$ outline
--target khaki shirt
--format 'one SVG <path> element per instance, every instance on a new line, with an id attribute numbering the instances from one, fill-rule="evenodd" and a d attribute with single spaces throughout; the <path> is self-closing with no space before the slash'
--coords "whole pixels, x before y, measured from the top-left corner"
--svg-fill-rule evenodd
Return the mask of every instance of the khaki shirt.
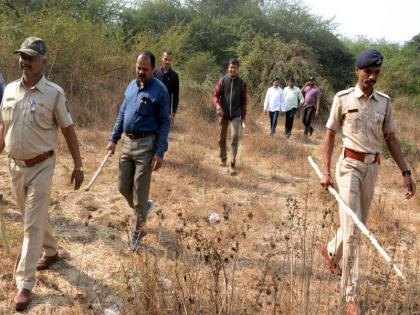
<path id="1" fill-rule="evenodd" d="M 55 84 L 49 81 L 43 76 L 41 80 L 33 87 L 29 89 L 24 86 L 22 79 L 12 82 L 6 86 L 0 109 L 0 123 L 4 124 L 5 132 L 5 149 L 9 157 L 21 160 L 25 160 L 33 158 L 40 154 L 56 149 L 58 142 L 58 127 L 65 128 L 73 124 L 71 116 L 66 106 L 66 99 L 62 88 Z"/>
<path id="2" fill-rule="evenodd" d="M 395 132 L 395 126 L 391 110 L 391 101 L 389 96 L 375 90 L 368 99 L 357 84 L 355 87 L 337 93 L 334 98 L 329 118 L 325 127 L 335 131 L 342 127 L 342 133 L 343 147 L 359 152 L 368 153 L 380 153 L 382 150 L 382 139 L 384 134 Z"/>

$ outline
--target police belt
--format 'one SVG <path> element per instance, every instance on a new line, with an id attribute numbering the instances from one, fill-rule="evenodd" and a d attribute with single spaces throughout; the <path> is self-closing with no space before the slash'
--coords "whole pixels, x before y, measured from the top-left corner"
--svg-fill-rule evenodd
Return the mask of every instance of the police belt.
<path id="1" fill-rule="evenodd" d="M 47 152 L 46 152 L 36 156 L 36 157 L 27 160 L 23 160 L 12 158 L 15 162 L 15 163 L 19 165 L 23 163 L 25 166 L 30 167 L 34 166 L 44 161 L 54 154 L 54 151 L 52 150 Z"/>
<path id="2" fill-rule="evenodd" d="M 366 163 L 376 163 L 380 164 L 380 155 L 379 153 L 373 154 L 367 153 L 363 153 L 359 152 L 346 148 L 344 150 L 344 157 L 346 157 L 360 161 Z"/>

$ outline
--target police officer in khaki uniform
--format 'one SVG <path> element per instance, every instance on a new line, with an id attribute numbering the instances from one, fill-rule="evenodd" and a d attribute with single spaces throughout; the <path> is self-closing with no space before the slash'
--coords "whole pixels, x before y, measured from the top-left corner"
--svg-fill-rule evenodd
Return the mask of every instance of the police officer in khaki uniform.
<path id="1" fill-rule="evenodd" d="M 35 37 L 29 37 L 22 44 L 20 49 L 14 52 L 20 54 L 19 66 L 23 73 L 22 78 L 11 83 L 6 86 L 0 112 L 0 152 L 5 149 L 9 158 L 9 169 L 12 185 L 12 190 L 22 214 L 24 229 L 24 237 L 20 259 L 16 272 L 16 284 L 18 290 L 13 300 L 17 310 L 23 310 L 29 305 L 31 298 L 31 291 L 35 284 L 35 271 L 46 269 L 58 259 L 57 243 L 53 236 L 51 227 L 48 222 L 48 209 L 50 200 L 52 181 L 56 157 L 55 152 L 58 142 L 58 127 L 60 127 L 68 146 L 74 162 L 74 169 L 71 176 L 71 182 L 75 184 L 74 188 L 78 189 L 82 184 L 84 177 L 78 143 L 71 116 L 66 105 L 66 100 L 63 90 L 57 85 L 47 80 L 43 74 L 43 68 L 47 62 L 46 55 L 47 49 L 42 39 Z"/>
<path id="2" fill-rule="evenodd" d="M 351 207 L 362 222 L 366 223 L 377 177 L 381 150 L 381 140 L 383 136 L 393 158 L 401 170 L 407 198 L 411 198 L 415 193 L 416 187 L 406 163 L 403 158 L 395 133 L 396 129 L 392 114 L 390 97 L 373 89 L 378 80 L 384 55 L 374 49 L 368 49 L 359 55 L 356 62 L 357 85 L 353 88 L 339 92 L 335 96 L 328 121 L 324 144 L 324 152 L 323 175 L 320 184 L 326 189 L 332 182 L 330 171 L 331 159 L 336 132 L 342 128 L 343 151 L 336 165 L 336 180 L 340 195 L 347 204 Z M 328 244 L 323 246 L 321 251 L 326 261 L 327 265 L 333 273 L 340 275 L 341 271 L 337 263 L 343 258 L 343 266 L 341 282 L 342 297 L 347 303 L 346 314 L 360 314 L 358 305 L 359 275 L 359 250 L 360 232 L 350 217 L 340 207 L 340 227 L 334 237 Z"/>

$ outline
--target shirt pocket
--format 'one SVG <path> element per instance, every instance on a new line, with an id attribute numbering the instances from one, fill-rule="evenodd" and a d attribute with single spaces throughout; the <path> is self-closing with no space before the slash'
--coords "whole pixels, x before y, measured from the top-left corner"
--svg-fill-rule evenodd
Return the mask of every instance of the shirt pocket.
<path id="1" fill-rule="evenodd" d="M 5 125 L 9 125 L 12 123 L 16 116 L 16 113 L 15 113 L 18 101 L 12 100 L 10 101 L 6 101 L 1 108 L 1 115 L 2 115 L 1 119 L 4 124 Z"/>
<path id="2" fill-rule="evenodd" d="M 43 103 L 39 103 L 37 104 L 36 104 L 34 112 L 33 112 L 35 124 L 40 128 L 46 130 L 52 129 L 55 125 L 54 117 L 53 112 L 53 107 Z"/>
<path id="3" fill-rule="evenodd" d="M 379 112 L 375 112 L 373 116 L 372 114 L 373 126 L 374 128 L 378 134 L 379 136 L 382 130 L 385 117 L 385 113 Z"/>
<path id="4" fill-rule="evenodd" d="M 360 132 L 362 120 L 361 122 L 361 114 L 358 112 L 347 112 L 346 115 L 345 119 L 344 128 L 345 129 L 349 132 L 353 133 L 357 133 Z"/>
<path id="5" fill-rule="evenodd" d="M 156 99 L 153 97 L 149 95 L 144 96 L 140 97 L 139 101 L 139 105 L 136 111 L 136 113 L 142 116 L 151 116 L 155 114 Z"/>

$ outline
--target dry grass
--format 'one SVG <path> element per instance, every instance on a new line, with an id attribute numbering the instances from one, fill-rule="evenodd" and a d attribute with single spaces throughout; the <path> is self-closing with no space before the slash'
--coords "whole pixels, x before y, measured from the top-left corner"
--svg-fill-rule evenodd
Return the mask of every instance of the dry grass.
<path id="1" fill-rule="evenodd" d="M 288 141 L 281 136 L 284 120 L 279 121 L 278 136 L 268 137 L 267 120 L 256 111 L 251 112 L 247 128 L 243 129 L 238 162 L 238 176 L 230 177 L 227 169 L 218 167 L 217 125 L 211 114 L 208 91 L 197 89 L 184 96 L 187 105 L 182 107 L 170 135 L 170 148 L 165 159 L 166 167 L 154 175 L 151 193 L 156 205 L 149 217 L 144 244 L 138 254 L 130 254 L 127 249 L 128 221 L 131 212 L 116 189 L 117 157 L 113 159 L 90 192 L 74 192 L 68 184 L 71 163 L 64 144 L 60 145 L 50 214 L 59 241 L 62 260 L 50 270 L 39 275 L 29 314 L 114 314 L 184 314 L 336 314 L 340 313 L 339 292 L 339 278 L 328 273 L 318 249 L 335 231 L 337 219 L 337 207 L 331 197 L 319 188 L 318 181 L 306 160 L 308 153 L 320 158 L 321 130 L 316 130 L 314 138 L 303 140 L 301 124 L 297 119 L 292 139 Z M 404 200 L 398 171 L 389 159 L 382 162 L 380 178 L 368 225 L 379 241 L 396 260 L 408 277 L 408 282 L 400 282 L 364 238 L 362 252 L 362 308 L 368 314 L 415 314 L 420 312 L 419 259 L 420 240 L 417 236 L 420 226 L 419 197 L 409 201 Z M 12 256 L 6 256 L 0 244 L 0 314 L 12 314 L 10 300 L 14 292 L 13 269 L 21 244 L 21 225 L 7 183 L 5 158 L 2 154 L 0 161 L 1 188 L 10 204 L 4 208 L 12 249 Z M 78 130 L 88 176 L 92 174 L 104 155 L 107 135 L 99 123 L 92 128 Z M 400 131 L 414 147 L 420 132 L 417 127 L 407 130 Z M 398 120 L 406 118 L 410 125 L 417 126 L 416 117 L 401 112 L 397 116 Z M 207 218 L 210 212 L 217 212 L 222 220 L 212 225 Z M 419 167 L 419 161 L 412 161 L 414 170 Z"/>

